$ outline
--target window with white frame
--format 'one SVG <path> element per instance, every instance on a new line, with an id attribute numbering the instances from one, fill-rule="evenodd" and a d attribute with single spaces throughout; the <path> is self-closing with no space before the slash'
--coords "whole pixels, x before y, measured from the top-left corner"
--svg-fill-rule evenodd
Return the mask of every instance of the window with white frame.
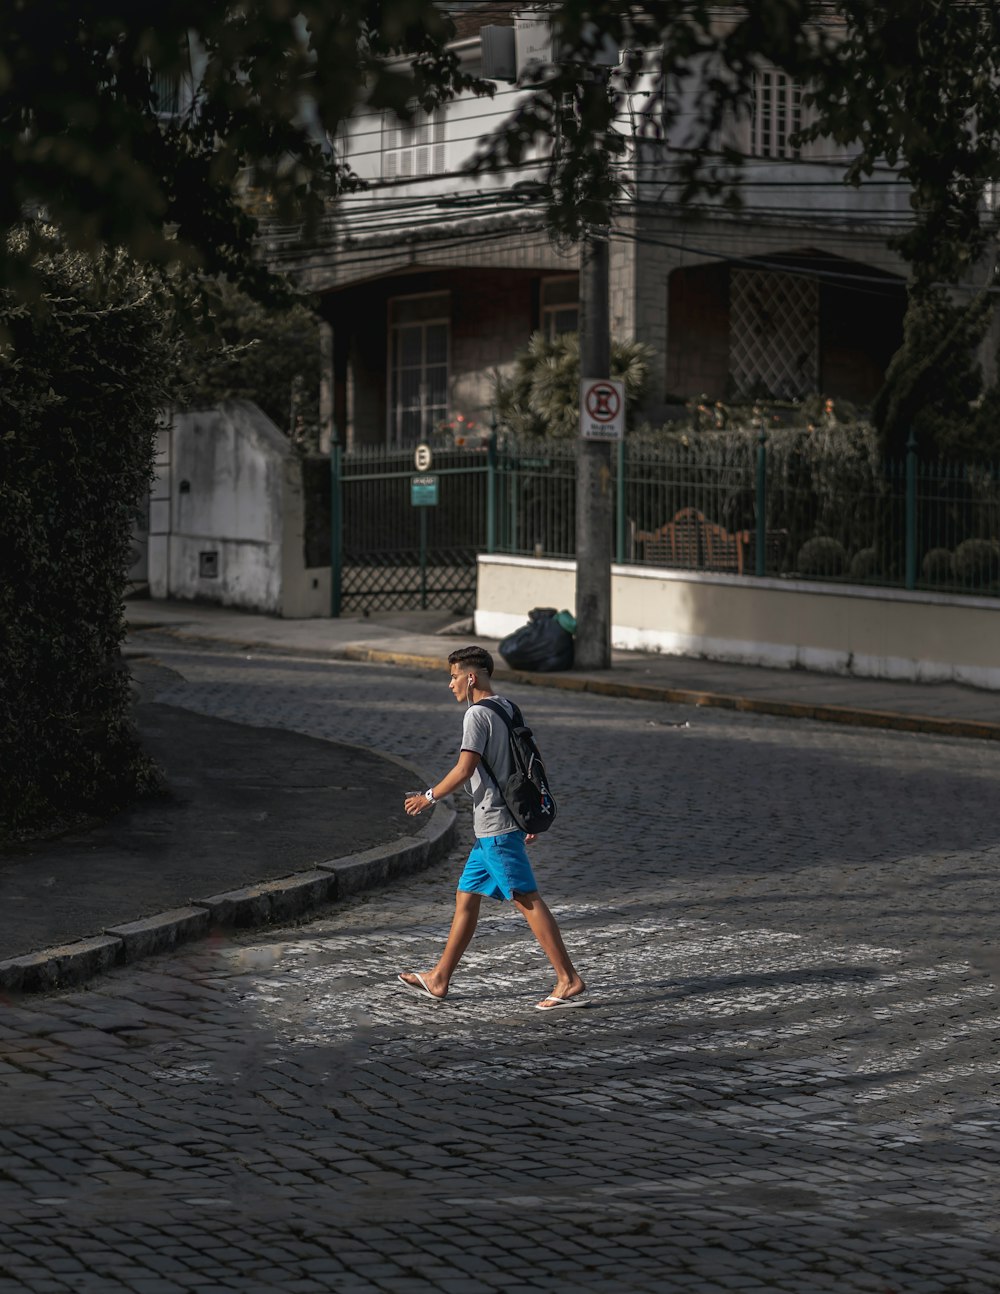
<path id="1" fill-rule="evenodd" d="M 448 416 L 448 389 L 450 300 L 448 292 L 391 298 L 389 305 L 389 398 L 387 440 L 390 445 L 409 446 L 425 440 Z"/>
<path id="2" fill-rule="evenodd" d="M 409 123 L 402 122 L 391 112 L 383 113 L 381 139 L 382 155 L 382 176 L 387 179 L 412 178 L 443 173 L 445 168 L 445 111 L 441 107 L 430 114 L 419 109 Z"/>
<path id="3" fill-rule="evenodd" d="M 545 279 L 541 284 L 540 300 L 541 330 L 546 339 L 553 340 L 560 334 L 579 331 L 579 312 L 578 281 L 576 276 Z"/>
<path id="4" fill-rule="evenodd" d="M 750 152 L 752 156 L 766 158 L 799 159 L 801 150 L 789 141 L 803 127 L 803 85 L 784 73 L 772 67 L 754 72 L 752 108 L 750 126 L 751 133 Z"/>
<path id="5" fill-rule="evenodd" d="M 181 115 L 183 103 L 183 82 L 180 73 L 156 71 L 152 74 L 151 87 L 156 112 L 159 118 L 171 119 Z"/>

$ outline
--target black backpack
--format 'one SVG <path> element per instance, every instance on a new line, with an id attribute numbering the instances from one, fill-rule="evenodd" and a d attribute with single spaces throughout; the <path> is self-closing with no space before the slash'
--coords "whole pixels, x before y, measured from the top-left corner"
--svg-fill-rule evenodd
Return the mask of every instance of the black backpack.
<path id="1" fill-rule="evenodd" d="M 501 704 L 492 704 L 489 699 L 475 703 L 485 706 L 493 713 L 499 716 L 507 727 L 513 770 L 502 787 L 484 757 L 481 758 L 482 765 L 499 792 L 508 809 L 520 828 L 530 834 L 538 834 L 547 830 L 552 824 L 558 811 L 549 787 L 546 772 L 531 731 L 525 724 L 519 708 L 512 702 L 513 720 L 508 715 Z"/>

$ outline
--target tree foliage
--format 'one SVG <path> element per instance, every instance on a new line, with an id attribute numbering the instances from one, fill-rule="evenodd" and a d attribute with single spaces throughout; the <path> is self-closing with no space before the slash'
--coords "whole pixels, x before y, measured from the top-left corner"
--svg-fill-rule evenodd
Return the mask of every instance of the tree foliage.
<path id="1" fill-rule="evenodd" d="M 152 279 L 119 253 L 92 259 L 51 246 L 34 263 L 39 295 L 32 309 L 7 290 L 0 292 L 0 320 L 10 340 L 0 350 L 0 837 L 29 828 L 60 826 L 81 813 L 108 813 L 151 782 L 152 771 L 131 734 L 129 679 L 118 657 L 124 626 L 122 602 L 137 505 L 150 483 L 157 419 L 171 392 L 178 365 L 168 306 Z"/>
<path id="2" fill-rule="evenodd" d="M 498 372 L 494 377 L 494 397 L 498 416 L 502 424 L 515 434 L 568 439 L 578 435 L 580 403 L 580 356 L 579 339 L 576 333 L 562 334 L 552 339 L 537 331 L 525 349 L 516 356 L 510 377 Z M 611 349 L 611 377 L 625 382 L 626 416 L 641 403 L 647 382 L 650 348 L 640 342 L 612 340 Z"/>
<path id="3" fill-rule="evenodd" d="M 997 456 L 1000 391 L 996 386 L 984 390 L 983 376 L 975 353 L 990 324 L 994 304 L 989 294 L 983 291 L 968 303 L 953 302 L 942 288 L 912 293 L 904 322 L 904 340 L 887 369 L 885 381 L 871 412 L 884 450 L 890 457 L 902 458 L 911 432 L 922 457 L 966 460 Z"/>
<path id="4" fill-rule="evenodd" d="M 250 399 L 304 451 L 316 451 L 319 420 L 318 399 L 321 363 L 317 316 L 306 302 L 298 301 L 286 306 L 265 306 L 232 285 L 223 282 L 213 285 L 206 327 L 189 338 L 181 401 L 189 406 L 211 406 L 225 399 Z"/>
<path id="5" fill-rule="evenodd" d="M 765 0 L 725 10 L 703 0 L 646 0 L 641 4 L 566 0 L 553 13 L 556 42 L 567 54 L 557 69 L 546 75 L 481 150 L 481 165 L 498 166 L 523 159 L 531 142 L 560 136 L 548 164 L 551 221 L 558 230 L 575 235 L 586 222 L 606 222 L 609 205 L 624 187 L 602 163 L 628 96 L 651 81 L 655 88 L 644 99 L 638 130 L 652 137 L 682 128 L 685 141 L 676 154 L 683 201 L 713 191 L 739 203 L 740 156 L 719 146 L 726 119 L 749 109 L 755 72 L 766 60 L 804 85 L 812 119 L 802 139 L 831 138 L 852 155 L 843 178 L 857 186 L 886 162 L 909 189 L 913 221 L 894 242 L 921 284 L 956 278 L 973 265 L 994 229 L 993 216 L 984 219 L 983 189 L 1000 177 L 1000 6 L 977 3 L 947 4 L 937 0 L 899 0 L 888 6 L 867 0 Z M 621 73 L 607 94 L 588 92 L 588 57 L 606 35 L 626 51 Z M 574 99 L 580 108 L 568 121 L 562 105 Z M 692 100 L 681 91 L 698 84 L 691 118 Z"/>
<path id="6" fill-rule="evenodd" d="M 78 247 L 116 246 L 148 262 L 183 261 L 261 292 L 271 280 L 253 253 L 262 211 L 315 226 L 332 195 L 358 183 L 330 146 L 340 124 L 359 106 L 407 115 L 464 92 L 488 94 L 496 87 L 462 70 L 446 8 L 428 0 L 245 0 L 174 0 L 146 20 L 109 0 L 10 0 L 0 7 L 0 227 L 15 224 L 26 208 L 42 206 Z M 761 0 L 738 9 L 695 0 L 566 0 L 550 11 L 561 59 L 541 73 L 479 150 L 475 166 L 487 170 L 537 161 L 552 229 L 575 238 L 588 223 L 603 223 L 627 180 L 606 162 L 626 146 L 613 127 L 632 91 L 641 90 L 640 133 L 652 135 L 685 124 L 686 138 L 674 156 L 687 200 L 712 189 L 737 194 L 738 157 L 720 150 L 720 131 L 729 113 L 747 110 L 756 68 L 766 59 L 809 87 L 814 119 L 806 135 L 832 138 L 853 153 L 844 179 L 859 184 L 885 160 L 912 191 L 913 223 L 896 241 L 920 282 L 953 278 L 974 263 L 989 233 L 981 202 L 984 185 L 1000 178 L 1000 6 L 908 0 L 878 6 L 869 0 Z M 595 84 L 592 53 L 607 36 L 627 54 L 609 90 Z M 192 109 L 177 119 L 161 116 L 163 88 L 193 69 Z M 31 274 L 29 252 L 0 265 L 9 282 Z M 680 91 L 699 78 L 694 116 Z M 267 199 L 248 203 L 248 185 Z"/>
<path id="7" fill-rule="evenodd" d="M 259 220 L 246 196 L 250 187 L 267 197 L 266 209 L 285 219 L 317 221 L 329 196 L 354 182 L 330 145 L 339 124 L 359 103 L 409 114 L 416 102 L 428 108 L 467 88 L 490 94 L 494 86 L 467 77 L 447 43 L 455 27 L 431 0 L 299 0 L 246 0 L 173 0 L 152 10 L 100 0 L 7 0 L 0 8 L 0 227 L 12 228 L 27 211 L 41 207 L 76 248 L 117 247 L 150 264 L 180 263 L 228 277 L 261 294 L 276 285 L 254 253 Z M 8 281 L 30 291 L 34 245 L 0 250 L 0 268 Z M 172 86 L 180 86 L 191 106 L 179 116 L 165 115 Z"/>

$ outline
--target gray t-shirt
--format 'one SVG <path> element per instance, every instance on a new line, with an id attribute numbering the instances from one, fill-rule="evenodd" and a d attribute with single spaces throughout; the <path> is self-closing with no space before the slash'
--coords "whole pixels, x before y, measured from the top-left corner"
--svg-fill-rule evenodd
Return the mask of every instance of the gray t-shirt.
<path id="1" fill-rule="evenodd" d="M 467 709 L 463 726 L 462 749 L 484 756 L 499 783 L 503 785 L 513 771 L 513 763 L 510 752 L 508 730 L 500 717 L 483 704 L 474 704 Z M 474 831 L 477 838 L 496 836 L 520 829 L 504 803 L 495 783 L 480 765 L 476 769 L 469 782 L 474 802 Z M 493 697 L 491 701 L 500 701 L 510 717 L 513 717 L 513 707 L 505 698 Z"/>

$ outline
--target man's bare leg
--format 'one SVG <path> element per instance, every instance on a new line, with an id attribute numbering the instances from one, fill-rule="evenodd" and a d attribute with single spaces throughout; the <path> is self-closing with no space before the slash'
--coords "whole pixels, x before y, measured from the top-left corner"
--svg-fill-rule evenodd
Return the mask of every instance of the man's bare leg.
<path id="1" fill-rule="evenodd" d="M 555 919 L 536 890 L 529 894 L 515 894 L 512 900 L 524 916 L 543 951 L 548 958 L 557 976 L 557 981 L 551 995 L 565 999 L 575 996 L 584 991 L 586 985 L 573 966 Z"/>
<path id="2" fill-rule="evenodd" d="M 447 993 L 450 980 L 473 936 L 477 927 L 482 895 L 457 890 L 455 912 L 446 945 L 435 967 L 421 976 L 432 995 L 443 998 Z M 417 985 L 416 975 L 406 972 L 402 977 L 409 983 Z"/>

